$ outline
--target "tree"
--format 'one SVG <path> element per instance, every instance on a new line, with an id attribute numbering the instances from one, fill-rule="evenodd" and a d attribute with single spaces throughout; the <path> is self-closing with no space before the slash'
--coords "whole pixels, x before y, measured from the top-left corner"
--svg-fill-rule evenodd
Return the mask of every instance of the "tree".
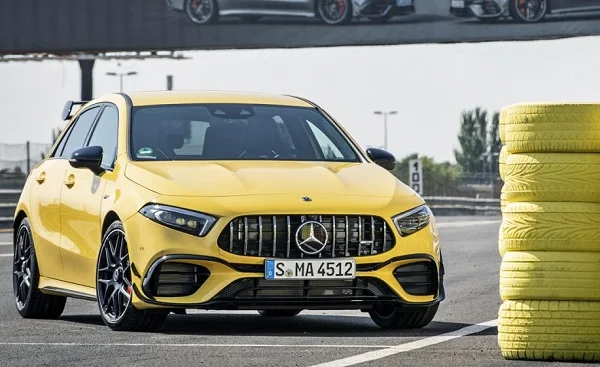
<path id="1" fill-rule="evenodd" d="M 473 110 L 463 111 L 461 115 L 461 126 L 458 138 L 461 149 L 455 149 L 454 152 L 457 163 L 462 167 L 465 172 L 498 172 L 497 162 L 498 157 L 502 144 L 499 138 L 499 112 L 494 112 L 490 121 L 488 121 L 488 112 L 479 107 Z"/>

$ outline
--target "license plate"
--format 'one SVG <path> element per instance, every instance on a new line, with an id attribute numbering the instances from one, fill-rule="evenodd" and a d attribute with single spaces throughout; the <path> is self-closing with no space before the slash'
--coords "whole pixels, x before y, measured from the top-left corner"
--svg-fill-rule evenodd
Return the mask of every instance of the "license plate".
<path id="1" fill-rule="evenodd" d="M 451 5 L 454 8 L 463 8 L 465 7 L 465 3 L 464 0 L 452 0 Z"/>
<path id="2" fill-rule="evenodd" d="M 356 264 L 354 259 L 332 259 L 328 260 L 322 259 L 298 260 L 289 260 L 267 259 L 265 262 L 265 278 L 268 280 L 293 279 L 354 279 L 356 275 Z"/>

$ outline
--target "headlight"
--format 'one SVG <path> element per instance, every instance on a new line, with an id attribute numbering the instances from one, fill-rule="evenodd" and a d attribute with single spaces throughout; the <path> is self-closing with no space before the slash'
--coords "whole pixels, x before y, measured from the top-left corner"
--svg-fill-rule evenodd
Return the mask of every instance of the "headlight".
<path id="1" fill-rule="evenodd" d="M 431 210 L 425 205 L 423 205 L 416 208 L 406 212 L 400 214 L 394 217 L 393 220 L 401 236 L 404 237 L 416 232 L 427 226 L 430 222 L 432 214 Z"/>
<path id="2" fill-rule="evenodd" d="M 148 204 L 138 211 L 146 217 L 167 227 L 201 237 L 206 235 L 216 220 L 214 217 L 201 213 L 164 205 L 156 204 Z"/>

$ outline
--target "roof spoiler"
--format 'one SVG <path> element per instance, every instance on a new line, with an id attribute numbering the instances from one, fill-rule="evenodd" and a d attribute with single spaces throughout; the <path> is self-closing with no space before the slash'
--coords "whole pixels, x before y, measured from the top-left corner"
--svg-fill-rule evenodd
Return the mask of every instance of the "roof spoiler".
<path id="1" fill-rule="evenodd" d="M 71 114 L 73 106 L 78 105 L 83 105 L 89 102 L 90 101 L 76 101 L 68 100 L 65 104 L 64 108 L 63 109 L 61 117 L 64 121 L 69 120 L 72 116 Z"/>

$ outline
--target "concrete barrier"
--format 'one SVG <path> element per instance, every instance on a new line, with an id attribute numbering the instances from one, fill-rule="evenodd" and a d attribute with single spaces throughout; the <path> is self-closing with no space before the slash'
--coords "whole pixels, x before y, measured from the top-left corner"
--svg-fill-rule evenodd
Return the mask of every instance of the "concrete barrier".
<path id="1" fill-rule="evenodd" d="M 426 196 L 424 199 L 430 207 L 435 215 L 501 215 L 500 199 L 484 199 L 457 197 Z M 0 229 L 7 229 L 11 228 L 16 204 L 20 195 L 20 190 L 0 190 Z"/>

